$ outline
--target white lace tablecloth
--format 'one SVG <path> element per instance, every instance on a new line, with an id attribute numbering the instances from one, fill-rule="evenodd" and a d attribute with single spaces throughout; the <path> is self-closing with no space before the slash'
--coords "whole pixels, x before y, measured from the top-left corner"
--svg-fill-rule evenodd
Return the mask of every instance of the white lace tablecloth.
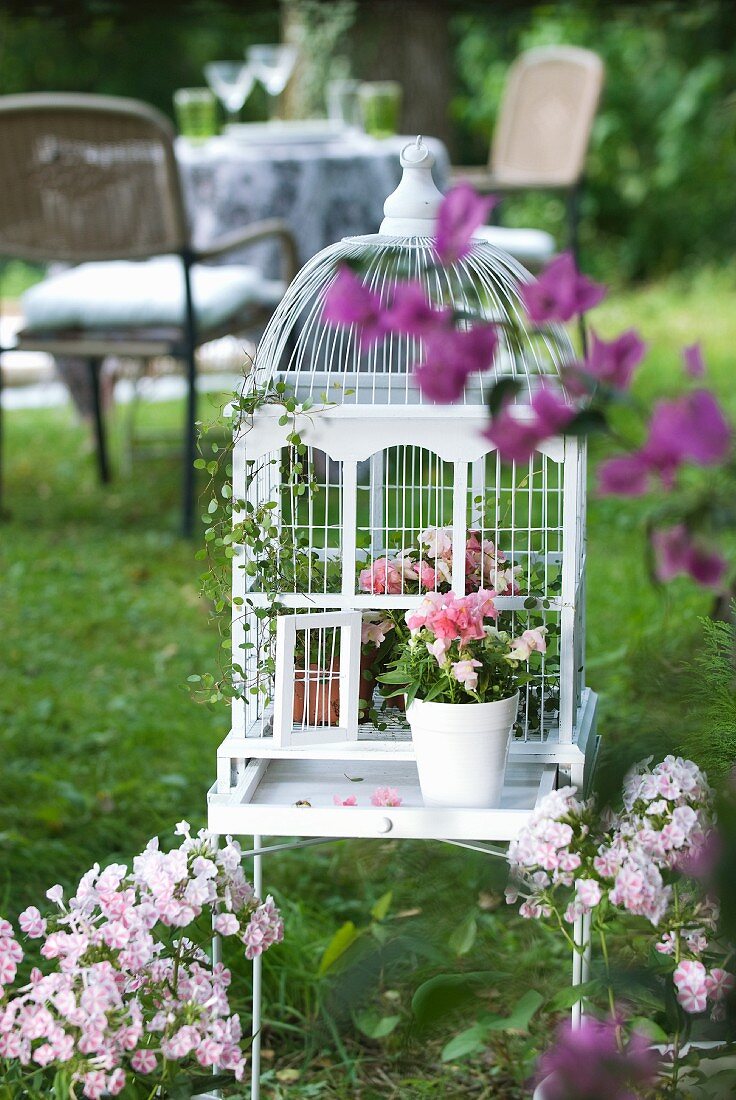
<path id="1" fill-rule="evenodd" d="M 398 136 L 380 140 L 361 134 L 350 134 L 324 143 L 249 145 L 243 140 L 220 135 L 199 146 L 180 138 L 176 148 L 195 246 L 203 247 L 225 233 L 269 217 L 283 218 L 294 232 L 301 264 L 329 244 L 346 236 L 376 232 L 382 219 L 385 199 L 396 188 L 401 176 L 399 151 L 412 137 Z M 239 254 L 229 254 L 227 261 L 243 260 L 256 265 L 270 278 L 281 274 L 277 244 L 258 244 Z M 449 178 L 449 158 L 445 146 L 438 139 L 424 138 L 436 158 L 434 174 L 437 185 L 444 190 Z"/>

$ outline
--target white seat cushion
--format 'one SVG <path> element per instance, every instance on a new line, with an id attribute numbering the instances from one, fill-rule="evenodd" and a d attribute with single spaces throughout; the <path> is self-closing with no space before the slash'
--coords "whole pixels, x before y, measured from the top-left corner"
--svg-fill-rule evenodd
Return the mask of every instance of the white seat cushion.
<path id="1" fill-rule="evenodd" d="M 175 256 L 166 256 L 138 262 L 118 261 L 85 263 L 48 278 L 25 293 L 22 300 L 26 331 L 63 330 L 165 328 L 182 325 L 184 316 L 184 280 L 181 260 Z M 253 267 L 241 265 L 210 266 L 196 265 L 191 276 L 197 324 L 204 330 L 217 327 L 248 307 L 275 306 L 284 293 L 284 283 L 267 280 Z"/>
<path id="2" fill-rule="evenodd" d="M 552 235 L 543 230 L 500 226 L 483 226 L 475 231 L 473 236 L 509 253 L 522 263 L 543 264 L 556 253 L 556 243 Z"/>

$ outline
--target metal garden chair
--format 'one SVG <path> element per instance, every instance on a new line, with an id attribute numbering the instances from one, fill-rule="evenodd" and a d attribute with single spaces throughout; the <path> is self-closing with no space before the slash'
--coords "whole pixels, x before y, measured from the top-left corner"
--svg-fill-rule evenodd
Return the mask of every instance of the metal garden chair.
<path id="1" fill-rule="evenodd" d="M 587 150 L 604 79 L 604 64 L 597 54 L 585 49 L 569 46 L 550 46 L 533 49 L 521 54 L 511 67 L 505 87 L 486 168 L 456 168 L 453 173 L 454 182 L 466 180 L 482 192 L 509 193 L 531 190 L 562 191 L 566 200 L 568 246 L 577 257 L 580 196 Z M 551 257 L 556 249 L 554 238 L 542 230 L 491 225 L 479 233 L 491 243 L 506 250 L 527 266 L 538 267 Z"/>
<path id="2" fill-rule="evenodd" d="M 167 354 L 186 364 L 187 394 L 184 430 L 183 529 L 186 535 L 193 530 L 197 346 L 224 335 L 244 332 L 266 321 L 284 291 L 284 283 L 264 279 L 256 269 L 240 264 L 204 266 L 265 238 L 276 237 L 282 246 L 286 281 L 296 270 L 296 248 L 287 224 L 275 218 L 235 230 L 203 250 L 192 245 L 182 196 L 171 125 L 163 115 L 143 103 L 127 99 L 74 94 L 35 94 L 0 98 L 0 257 L 76 265 L 44 280 L 24 296 L 24 323 L 14 348 L 82 358 L 88 362 L 91 376 L 99 473 L 103 483 L 110 475 L 100 391 L 100 367 L 104 356 L 130 357 L 146 361 Z M 0 463 L 3 427 L 0 418 Z"/>

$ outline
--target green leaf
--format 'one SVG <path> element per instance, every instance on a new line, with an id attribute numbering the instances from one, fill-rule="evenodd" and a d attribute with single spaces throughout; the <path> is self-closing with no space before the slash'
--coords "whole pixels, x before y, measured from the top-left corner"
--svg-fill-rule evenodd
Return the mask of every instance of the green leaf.
<path id="1" fill-rule="evenodd" d="M 475 987 L 508 980 L 508 974 L 497 971 L 474 971 L 472 972 L 439 974 L 421 984 L 414 993 L 411 1006 L 417 1024 L 421 1028 L 445 1017 L 470 999 L 475 997 Z"/>
<path id="2" fill-rule="evenodd" d="M 352 921 L 348 921 L 337 931 L 326 948 L 319 965 L 318 972 L 321 975 L 325 974 L 360 936 L 360 932 Z"/>
<path id="3" fill-rule="evenodd" d="M 580 411 L 566 425 L 564 431 L 565 435 L 586 435 L 605 432 L 609 429 L 604 413 L 597 409 L 589 408 Z"/>
<path id="4" fill-rule="evenodd" d="M 600 990 L 601 986 L 600 982 L 594 980 L 575 986 L 568 986 L 558 991 L 548 1002 L 548 1006 L 551 1011 L 560 1011 L 569 1009 L 580 1000 L 592 997 Z"/>
<path id="5" fill-rule="evenodd" d="M 634 1030 L 642 1034 L 651 1041 L 657 1043 L 670 1043 L 670 1038 L 662 1027 L 661 1027 L 648 1017 L 643 1017 L 639 1016 L 631 1019 L 628 1024 L 631 1030 Z"/>
<path id="6" fill-rule="evenodd" d="M 360 1031 L 371 1039 L 379 1039 L 384 1038 L 392 1033 L 400 1021 L 400 1015 L 382 1016 L 375 1012 L 368 1010 L 355 1017 L 355 1022 Z"/>
<path id="7" fill-rule="evenodd" d="M 494 385 L 489 394 L 487 401 L 489 411 L 492 417 L 496 416 L 500 412 L 503 405 L 506 401 L 511 399 L 519 392 L 521 385 L 519 381 L 513 378 L 502 378 Z"/>
<path id="8" fill-rule="evenodd" d="M 489 1019 L 484 1025 L 489 1031 L 517 1031 L 526 1032 L 531 1020 L 544 1001 L 543 997 L 537 990 L 530 990 L 522 996 L 509 1016 L 504 1018 Z"/>
<path id="9" fill-rule="evenodd" d="M 441 1058 L 444 1063 L 481 1051 L 486 1045 L 486 1031 L 481 1025 L 477 1024 L 457 1035 L 445 1045 L 442 1051 Z"/>
<path id="10" fill-rule="evenodd" d="M 385 918 L 390 908 L 392 900 L 392 891 L 387 891 L 373 905 L 370 912 L 373 919 L 377 921 L 383 921 Z"/>
<path id="11" fill-rule="evenodd" d="M 455 930 L 450 937 L 449 942 L 450 949 L 458 956 L 462 956 L 468 953 L 472 948 L 475 942 L 477 934 L 477 922 L 474 914 L 469 914 Z"/>

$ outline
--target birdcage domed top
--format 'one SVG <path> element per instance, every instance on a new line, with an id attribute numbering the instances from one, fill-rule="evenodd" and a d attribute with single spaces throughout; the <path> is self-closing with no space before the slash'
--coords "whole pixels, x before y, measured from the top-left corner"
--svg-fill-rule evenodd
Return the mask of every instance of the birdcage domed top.
<path id="1" fill-rule="evenodd" d="M 359 326 L 327 324 L 322 315 L 325 296 L 336 279 L 341 265 L 360 266 L 363 281 L 388 306 L 398 283 L 409 280 L 420 283 L 435 306 L 445 306 L 497 324 L 499 341 L 492 368 L 471 378 L 464 393 L 464 404 L 484 405 L 491 387 L 500 377 L 513 377 L 522 383 L 518 400 L 528 399 L 542 376 L 559 376 L 562 368 L 574 360 L 574 350 L 561 325 L 535 330 L 522 309 L 519 287 L 532 277 L 511 255 L 482 240 L 473 240 L 468 255 L 448 266 L 439 266 L 432 232 L 442 196 L 431 177 L 433 158 L 419 138 L 402 151 L 403 180 L 384 205 L 385 217 L 378 234 L 345 238 L 319 252 L 298 272 L 271 318 L 259 345 L 252 380 L 260 388 L 284 380 L 300 400 L 325 401 L 335 404 L 417 404 L 426 403 L 411 376 L 423 356 L 421 339 L 394 332 L 368 347 L 361 346 Z"/>

